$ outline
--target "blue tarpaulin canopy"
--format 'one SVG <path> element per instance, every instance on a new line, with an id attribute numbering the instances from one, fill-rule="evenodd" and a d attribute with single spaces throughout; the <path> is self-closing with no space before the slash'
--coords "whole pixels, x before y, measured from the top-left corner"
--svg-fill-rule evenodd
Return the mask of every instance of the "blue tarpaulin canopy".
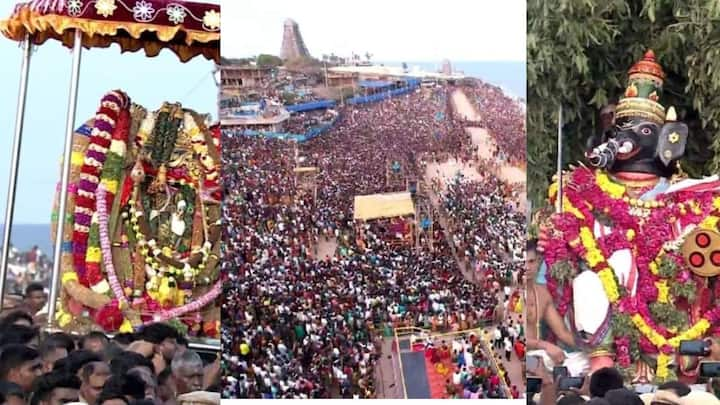
<path id="1" fill-rule="evenodd" d="M 313 110 L 320 109 L 324 109 L 333 107 L 337 103 L 333 100 L 317 100 L 319 101 L 314 101 L 306 103 L 284 106 L 290 113 L 296 112 L 300 112 Z"/>
<path id="2" fill-rule="evenodd" d="M 385 92 L 374 94 L 367 96 L 357 96 L 347 100 L 347 104 L 362 104 L 384 100 L 392 97 L 408 93 L 416 87 L 403 87 L 398 89 L 392 90 Z"/>
<path id="3" fill-rule="evenodd" d="M 409 86 L 418 86 L 420 85 L 421 81 L 419 78 L 411 77 L 408 77 L 403 79 L 403 81 Z"/>
<path id="4" fill-rule="evenodd" d="M 392 82 L 377 80 L 362 80 L 359 82 L 359 86 L 365 88 L 385 88 L 394 85 L 394 83 Z"/>

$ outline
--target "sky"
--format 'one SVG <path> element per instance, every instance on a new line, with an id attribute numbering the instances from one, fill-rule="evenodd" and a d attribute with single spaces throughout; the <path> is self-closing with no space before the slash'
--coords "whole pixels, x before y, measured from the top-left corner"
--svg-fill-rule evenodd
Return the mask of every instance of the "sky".
<path id="1" fill-rule="evenodd" d="M 56 184 L 60 176 L 60 160 L 63 150 L 72 58 L 70 50 L 53 41 L 36 48 L 32 57 L 17 192 L 13 224 L 36 224 L 49 223 Z M 123 89 L 133 101 L 153 110 L 159 108 L 164 101 L 181 102 L 187 107 L 216 116 L 217 90 L 212 75 L 214 63 L 199 56 L 183 65 L 171 51 L 165 50 L 156 58 L 147 58 L 143 52 L 121 54 L 117 45 L 106 49 L 84 50 L 81 69 L 76 127 L 94 115 L 103 94 L 114 89 Z M 20 73 L 21 50 L 17 44 L 0 35 L 0 88 L 3 94 L 0 101 L 0 222 L 4 221 Z M 0 19 L 9 16 L 13 7 L 12 1 L 3 1 L 0 5 Z"/>
<path id="2" fill-rule="evenodd" d="M 279 54 L 282 41 L 283 22 L 290 17 L 297 22 L 308 51 L 316 57 L 333 52 L 339 56 L 349 56 L 353 52 L 363 55 L 369 51 L 377 61 L 437 61 L 447 59 L 458 61 L 526 61 L 526 0 L 491 1 L 487 0 L 444 0 L 434 2 L 435 6 L 424 6 L 422 2 L 412 1 L 365 0 L 357 2 L 330 0 L 244 0 L 223 2 L 222 17 L 223 30 L 222 53 L 224 57 L 246 57 L 262 53 Z"/>

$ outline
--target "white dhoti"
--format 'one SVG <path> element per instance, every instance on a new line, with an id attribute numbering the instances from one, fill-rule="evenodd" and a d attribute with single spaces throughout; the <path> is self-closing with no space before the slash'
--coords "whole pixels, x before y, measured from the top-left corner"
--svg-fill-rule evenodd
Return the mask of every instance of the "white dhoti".
<path id="1" fill-rule="evenodd" d="M 587 374 L 590 368 L 588 356 L 581 352 L 575 352 L 571 353 L 565 352 L 565 359 L 562 364 L 555 364 L 554 362 L 545 350 L 533 350 L 527 352 L 525 356 L 534 356 L 540 358 L 548 371 L 551 372 L 555 366 L 562 366 L 567 367 L 570 376 L 575 377 L 583 376 Z"/>

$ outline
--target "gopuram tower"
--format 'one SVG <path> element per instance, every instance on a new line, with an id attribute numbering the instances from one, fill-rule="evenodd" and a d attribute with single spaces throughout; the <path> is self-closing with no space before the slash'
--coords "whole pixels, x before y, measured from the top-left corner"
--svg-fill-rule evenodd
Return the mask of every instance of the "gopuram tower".
<path id="1" fill-rule="evenodd" d="M 300 58 L 309 58 L 310 55 L 304 43 L 297 23 L 293 19 L 288 19 L 284 22 L 283 31 L 283 39 L 280 57 L 285 60 Z"/>

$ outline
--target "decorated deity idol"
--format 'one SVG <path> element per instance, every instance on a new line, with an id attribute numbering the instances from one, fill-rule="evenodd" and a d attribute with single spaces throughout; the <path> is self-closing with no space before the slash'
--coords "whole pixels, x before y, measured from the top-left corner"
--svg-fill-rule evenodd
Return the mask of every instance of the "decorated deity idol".
<path id="1" fill-rule="evenodd" d="M 544 249 L 547 291 L 565 325 L 555 325 L 556 334 L 571 333 L 575 349 L 585 357 L 590 372 L 605 366 L 617 366 L 634 382 L 660 382 L 677 377 L 690 380 L 696 377 L 698 359 L 681 356 L 678 349 L 682 341 L 708 338 L 720 330 L 720 285 L 714 277 L 720 273 L 720 182 L 716 176 L 699 180 L 683 178 L 679 173 L 679 159 L 683 156 L 688 136 L 688 126 L 678 121 L 673 107 L 665 108 L 660 103 L 665 75 L 651 50 L 629 70 L 629 79 L 624 95 L 616 105 L 613 124 L 592 144 L 586 155 L 589 165 L 576 168 L 563 176 L 562 212 L 551 216 L 541 238 Z M 549 192 L 551 201 L 556 205 L 558 185 L 554 183 Z"/>
<path id="2" fill-rule="evenodd" d="M 64 215 L 54 214 L 54 221 L 66 220 L 62 260 L 62 292 L 56 320 L 60 327 L 73 330 L 101 329 L 108 332 L 131 332 L 147 324 L 160 321 L 173 322 L 182 330 L 212 338 L 218 337 L 219 311 L 215 303 L 221 288 L 218 265 L 221 239 L 219 173 L 219 130 L 208 128 L 205 117 L 177 104 L 164 104 L 158 111 L 152 112 L 132 103 L 122 91 L 112 91 L 104 97 L 95 118 L 77 132 L 74 139 L 68 204 Z"/>

